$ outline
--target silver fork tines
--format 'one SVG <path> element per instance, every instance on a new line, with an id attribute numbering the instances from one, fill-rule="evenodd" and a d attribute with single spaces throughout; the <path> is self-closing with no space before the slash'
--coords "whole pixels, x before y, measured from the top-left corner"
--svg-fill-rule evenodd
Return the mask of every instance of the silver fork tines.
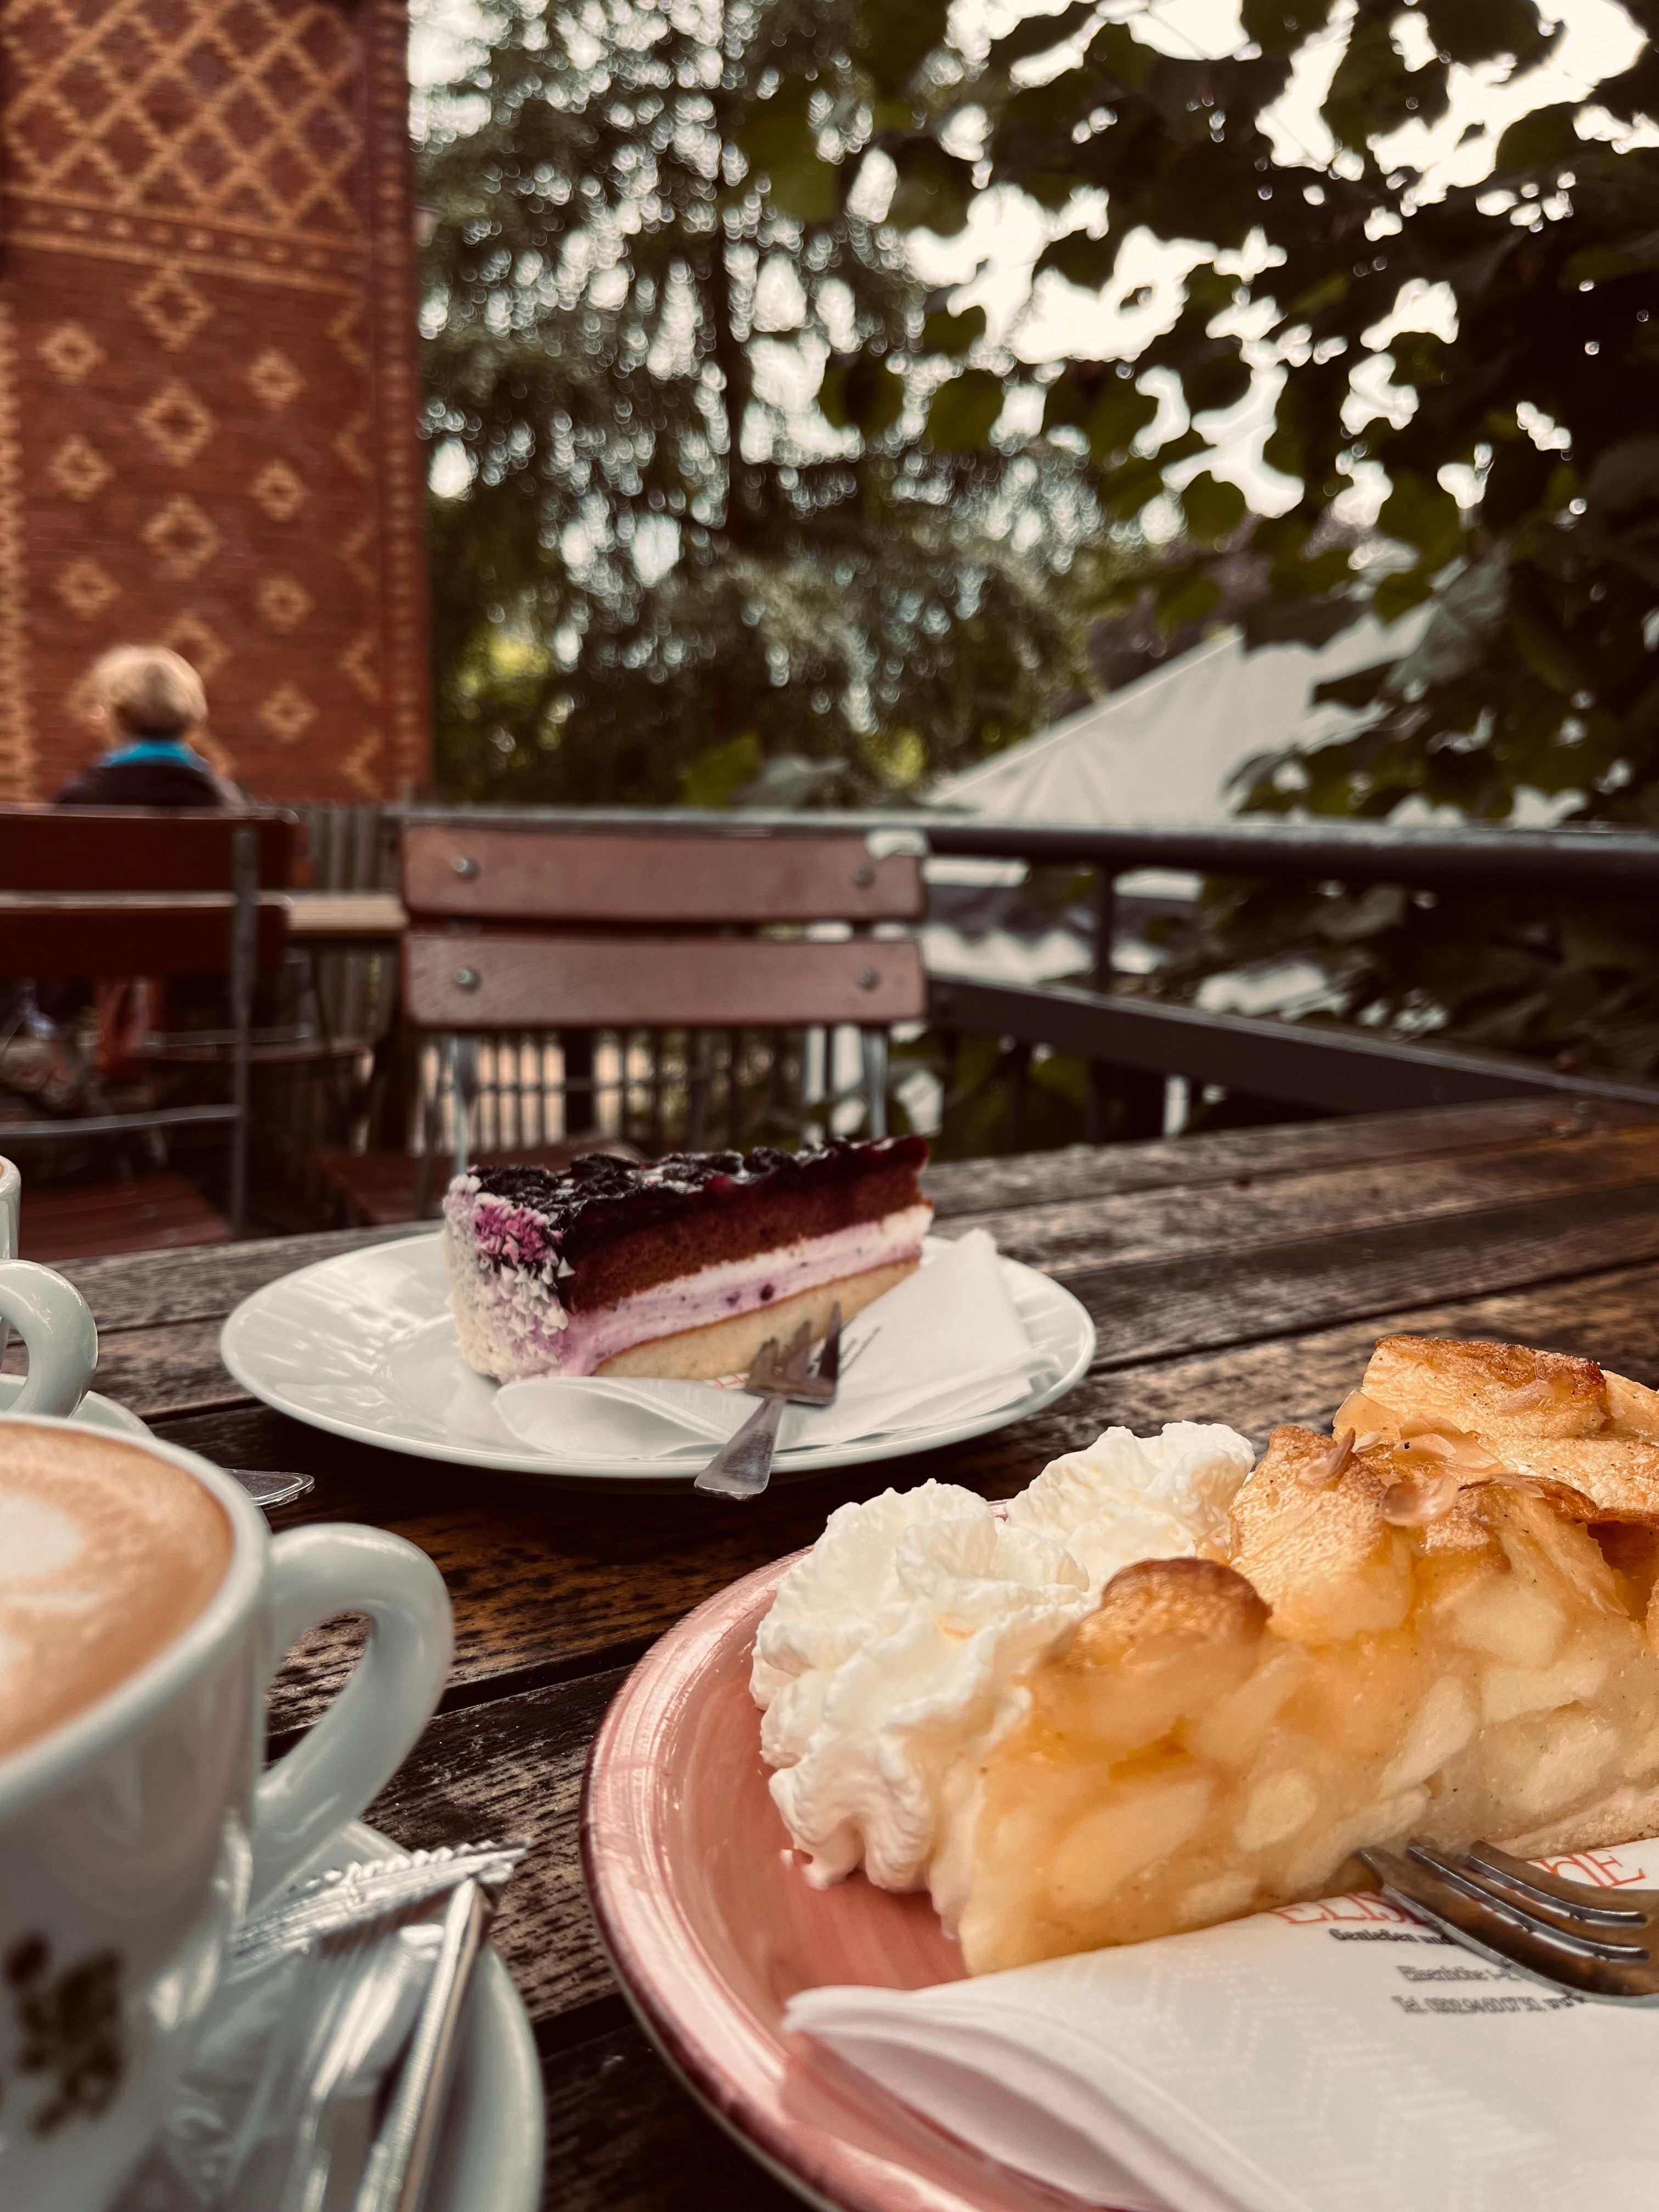
<path id="1" fill-rule="evenodd" d="M 1363 1849 L 1357 1854 L 1394 1899 L 1465 1948 L 1534 1978 L 1585 1996 L 1638 2003 L 1659 2003 L 1659 1893 L 1632 1889 L 1610 1893 L 1559 1878 L 1485 1843 L 1476 1843 L 1465 1853 L 1444 1851 L 1425 1842 L 1412 1841 L 1403 1855 L 1379 1848 Z"/>
<path id="2" fill-rule="evenodd" d="M 695 1488 L 705 1492 L 740 1499 L 760 1496 L 768 1486 L 783 1407 L 789 1400 L 822 1406 L 833 1402 L 837 1385 L 841 1323 L 839 1304 L 832 1309 L 830 1329 L 815 1372 L 809 1373 L 811 1323 L 804 1321 L 781 1353 L 775 1338 L 765 1340 L 757 1352 L 742 1388 L 762 1399 L 762 1403 L 696 1478 Z"/>
<path id="3" fill-rule="evenodd" d="M 832 1309 L 829 1327 L 813 1371 L 802 1373 L 792 1382 L 789 1395 L 793 1401 L 824 1407 L 833 1402 L 837 1392 L 841 1364 L 841 1345 L 842 1326 L 841 1308 L 838 1303 Z"/>

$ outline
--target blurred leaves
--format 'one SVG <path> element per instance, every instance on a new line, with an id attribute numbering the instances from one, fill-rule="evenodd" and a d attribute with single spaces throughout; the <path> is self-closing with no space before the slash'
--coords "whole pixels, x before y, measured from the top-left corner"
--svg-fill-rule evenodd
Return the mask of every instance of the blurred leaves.
<path id="1" fill-rule="evenodd" d="M 921 343 L 922 351 L 959 356 L 970 351 L 987 336 L 988 320 L 984 307 L 975 306 L 958 312 L 939 309 L 927 313 L 923 319 Z"/>
<path id="2" fill-rule="evenodd" d="M 1245 496 L 1236 484 L 1217 478 L 1206 470 L 1193 477 L 1181 490 L 1181 505 L 1190 532 L 1201 542 L 1214 544 L 1235 530 L 1245 514 Z"/>
<path id="3" fill-rule="evenodd" d="M 523 0 L 489 0 L 484 59 L 434 106 L 422 194 L 439 212 L 425 294 L 431 434 L 465 460 L 466 490 L 434 506 L 435 625 L 445 755 L 459 787 L 550 795 L 656 797 L 749 789 L 775 761 L 806 763 L 814 796 L 884 797 L 1039 725 L 1082 675 L 1087 611 L 1139 599 L 1166 628 L 1212 620 L 1246 538 L 1265 583 L 1243 623 L 1248 646 L 1325 642 L 1369 613 L 1392 628 L 1400 656 L 1345 681 L 1325 742 L 1254 768 L 1239 799 L 1255 809 L 1384 820 L 1403 808 L 1500 823 L 1545 805 L 1566 819 L 1659 825 L 1659 153 L 1655 0 L 1623 0 L 1648 42 L 1618 76 L 1512 117 L 1470 180 L 1423 188 L 1415 134 L 1445 114 L 1449 70 L 1488 68 L 1524 88 L 1559 36 L 1532 0 L 1242 0 L 1243 51 L 1217 57 L 1161 51 L 1140 14 L 1078 3 L 1016 19 L 984 52 L 944 0 L 731 0 L 718 18 L 633 0 L 598 0 L 577 19 Z M 1387 899 L 1218 885 L 1163 981 L 1182 993 L 1218 968 L 1302 946 L 1347 1015 L 1650 1064 L 1659 1036 L 1659 965 L 1645 915 L 1584 928 L 1545 901 Z M 1126 359 L 1026 362 L 1022 328 L 921 283 L 949 240 L 963 260 L 982 193 L 1023 195 L 1047 226 L 1035 280 L 1105 293 L 1148 239 L 1179 242 L 1185 274 L 1158 283 Z M 1216 450 L 1224 420 L 1274 371 L 1262 454 L 1285 480 L 1280 514 L 1251 518 Z M 1301 63 L 1321 71 L 1334 156 L 1302 151 L 1270 114 Z M 1133 551 L 1137 517 L 1182 529 L 1149 592 Z M 818 404 L 806 425 L 775 373 L 785 354 Z"/>
<path id="4" fill-rule="evenodd" d="M 972 164 L 939 141 L 966 61 L 951 40 L 946 0 L 728 0 L 720 11 L 614 0 L 562 11 L 536 0 L 482 0 L 470 66 L 428 97 L 420 191 L 437 219 L 422 270 L 427 424 L 447 492 L 430 506 L 439 775 L 451 794 L 514 800 L 806 804 L 882 802 L 1030 732 L 1088 684 L 1086 612 L 1133 544 L 1103 513 L 1085 460 L 1033 435 L 992 440 L 1014 372 L 980 307 L 931 290 L 915 269 L 906 232 L 961 233 L 975 191 Z M 892 161 L 890 204 L 860 191 Z"/>
<path id="5" fill-rule="evenodd" d="M 1331 12 L 1332 0 L 1242 0 L 1241 23 L 1245 37 L 1256 42 L 1264 53 L 1283 56 L 1296 52 L 1313 33 L 1322 30 Z"/>
<path id="6" fill-rule="evenodd" d="M 1206 619 L 1247 536 L 1267 586 L 1242 622 L 1248 647 L 1326 643 L 1369 613 L 1395 629 L 1398 653 L 1323 689 L 1336 728 L 1322 743 L 1250 764 L 1239 802 L 1255 810 L 1385 821 L 1401 809 L 1499 823 L 1547 805 L 1565 819 L 1659 825 L 1659 17 L 1650 0 L 1624 0 L 1647 43 L 1620 75 L 1515 115 L 1486 147 L 1486 173 L 1423 190 L 1409 135 L 1446 114 L 1450 70 L 1493 67 L 1523 85 L 1562 35 L 1531 0 L 1242 0 L 1241 30 L 1256 51 L 1213 59 L 1154 51 L 1132 13 L 1035 83 L 1008 48 L 985 98 L 992 176 L 1054 217 L 1036 269 L 1085 289 L 1110 287 L 1136 231 L 1198 247 L 1162 325 L 1125 361 L 1066 362 L 1044 399 L 1048 438 L 1092 461 L 1104 512 L 1133 516 L 1165 494 L 1186 526 L 1180 554 L 1162 564 L 1152 602 L 1164 626 Z M 1152 986 L 1188 995 L 1218 970 L 1306 958 L 1327 979 L 1331 1012 L 1659 1068 L 1659 926 L 1633 909 L 1589 931 L 1551 903 L 1212 884 L 1200 926 Z M 1283 513 L 1252 520 L 1216 458 L 1212 424 L 1269 365 L 1281 371 L 1262 454 L 1290 483 Z M 1322 162 L 1265 123 L 1294 64 L 1304 60 L 1328 84 L 1322 111 L 1339 151 Z M 1172 379 L 1186 414 L 1155 453 L 1147 438 Z M 1036 23 L 1019 24 L 1019 55 L 1045 53 Z M 1355 510 L 1376 514 L 1375 534 L 1356 541 Z M 1639 126 L 1611 137 L 1597 110 Z"/>
<path id="7" fill-rule="evenodd" d="M 1499 137 L 1493 164 L 1493 175 L 1505 179 L 1520 173 L 1555 167 L 1571 160 L 1579 146 L 1576 129 L 1578 104 L 1568 102 L 1539 107 L 1510 125 Z"/>
<path id="8" fill-rule="evenodd" d="M 949 153 L 931 138 L 921 137 L 906 140 L 892 154 L 896 181 L 885 216 L 888 222 L 900 229 L 921 228 L 950 237 L 964 229 L 974 192 L 972 164 Z"/>
<path id="9" fill-rule="evenodd" d="M 986 446 L 1006 404 L 1002 379 L 987 370 L 969 368 L 939 387 L 933 398 L 927 416 L 927 434 L 933 447 L 941 453 Z"/>

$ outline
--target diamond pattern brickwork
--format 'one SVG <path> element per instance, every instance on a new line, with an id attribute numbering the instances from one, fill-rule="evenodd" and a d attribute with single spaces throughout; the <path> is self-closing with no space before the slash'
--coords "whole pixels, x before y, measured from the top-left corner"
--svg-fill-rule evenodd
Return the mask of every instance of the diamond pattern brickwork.
<path id="1" fill-rule="evenodd" d="M 350 240 L 360 226 L 355 175 L 362 145 L 353 106 L 362 57 L 345 8 L 289 0 L 104 0 L 102 6 L 64 0 L 7 0 L 13 85 L 6 132 L 11 173 L 18 194 L 52 204 L 177 216 L 201 225 L 234 226 L 280 236 Z"/>
<path id="2" fill-rule="evenodd" d="M 40 356 L 58 376 L 71 383 L 79 382 L 105 359 L 103 349 L 82 324 L 71 319 L 58 324 L 40 340 L 38 349 Z"/>
<path id="3" fill-rule="evenodd" d="M 304 380 L 289 356 L 274 348 L 267 348 L 258 356 L 246 372 L 246 381 L 258 398 L 273 410 L 289 406 L 304 389 Z"/>
<path id="4" fill-rule="evenodd" d="M 83 502 L 94 497 L 110 479 L 112 471 L 94 447 L 78 433 L 71 434 L 52 455 L 48 464 L 49 474 L 69 498 Z"/>
<path id="5" fill-rule="evenodd" d="M 176 619 L 162 635 L 161 641 L 189 660 L 206 683 L 211 682 L 222 665 L 230 658 L 230 650 L 210 626 L 196 616 L 185 615 Z"/>
<path id="6" fill-rule="evenodd" d="M 213 434 L 216 418 L 185 382 L 172 378 L 137 412 L 137 421 L 163 459 L 179 468 L 187 467 L 197 457 Z"/>
<path id="7" fill-rule="evenodd" d="M 260 614 L 267 623 L 283 633 L 295 629 L 313 610 L 313 597 L 296 578 L 279 572 L 260 580 L 254 596 Z"/>
<path id="8" fill-rule="evenodd" d="M 210 757 L 258 797 L 293 799 L 389 796 L 428 775 L 423 585 L 403 0 L 0 0 L 0 233 L 7 245 L 0 365 L 0 798 L 46 797 L 85 757 L 90 744 L 64 709 L 92 656 L 116 642 L 160 638 L 191 658 L 210 690 Z"/>

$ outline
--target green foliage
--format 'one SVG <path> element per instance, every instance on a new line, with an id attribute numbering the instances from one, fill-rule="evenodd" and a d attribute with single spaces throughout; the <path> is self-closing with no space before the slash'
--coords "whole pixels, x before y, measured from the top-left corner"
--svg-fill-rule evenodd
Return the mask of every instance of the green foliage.
<path id="1" fill-rule="evenodd" d="M 996 46 L 971 92 L 985 111 L 985 176 L 1057 216 L 1039 276 L 1100 290 L 1136 231 L 1196 246 L 1180 312 L 1130 362 L 1070 362 L 1045 393 L 1044 430 L 1054 446 L 1086 459 L 1108 516 L 1135 516 L 1161 491 L 1178 497 L 1188 535 L 1155 594 L 1165 623 L 1204 618 L 1242 520 L 1237 496 L 1207 465 L 1216 416 L 1245 393 L 1254 368 L 1285 368 L 1265 455 L 1295 486 L 1288 512 L 1253 527 L 1268 588 L 1245 619 L 1247 643 L 1324 642 L 1365 614 L 1419 623 L 1411 651 L 1342 684 L 1349 726 L 1311 752 L 1253 763 L 1241 799 L 1250 810 L 1379 819 L 1425 805 L 1496 823 L 1539 793 L 1575 821 L 1659 824 L 1659 12 L 1650 0 L 1623 0 L 1647 42 L 1620 76 L 1518 116 L 1488 145 L 1486 174 L 1449 190 L 1426 188 L 1392 134 L 1445 113 L 1452 69 L 1493 64 L 1514 81 L 1539 66 L 1559 37 L 1532 0 L 1420 0 L 1413 19 L 1400 0 L 1243 0 L 1243 49 L 1219 61 L 1153 51 L 1162 34 L 1079 13 L 1023 21 Z M 1528 1050 L 1659 1069 L 1659 969 L 1651 918 L 1633 910 L 1588 921 L 1556 903 L 1218 884 L 1164 987 L 1184 994 L 1215 969 L 1302 952 L 1325 975 L 1332 1008 L 1354 1018 L 1455 1029 Z M 1316 41 L 1334 158 L 1280 157 L 1263 116 Z M 1384 477 L 1377 547 L 1339 526 L 1361 469 Z M 1188 423 L 1151 453 L 1153 393 L 1176 379 Z M 1392 329 L 1395 313 L 1431 288 L 1451 313 L 1438 331 Z M 1079 192 L 1091 193 L 1088 229 L 1069 216 Z"/>
<path id="2" fill-rule="evenodd" d="M 1534 0 L 1243 0 L 1242 51 L 1217 61 L 1171 53 L 1091 3 L 1017 20 L 981 58 L 954 42 L 947 0 L 734 0 L 720 14 L 682 0 L 582 0 L 570 11 L 489 0 L 486 58 L 437 106 L 422 188 L 439 215 L 426 301 L 434 435 L 464 450 L 471 486 L 434 517 L 441 744 L 453 788 L 553 797 L 739 795 L 734 761 L 832 800 L 900 792 L 918 769 L 959 765 L 1043 720 L 1079 669 L 1078 611 L 1128 583 L 1120 548 L 1160 493 L 1179 506 L 1188 534 L 1156 586 L 1166 623 L 1206 617 L 1241 526 L 1237 496 L 1210 465 L 1220 419 L 1267 365 L 1284 368 L 1265 455 L 1293 484 L 1288 511 L 1251 526 L 1268 586 L 1244 624 L 1249 643 L 1328 640 L 1366 613 L 1419 624 L 1410 654 L 1344 684 L 1351 726 L 1305 757 L 1257 763 L 1242 799 L 1251 809 L 1380 819 L 1424 805 L 1502 823 L 1529 792 L 1559 800 L 1571 819 L 1659 824 L 1659 8 L 1622 0 L 1648 40 L 1620 75 L 1509 123 L 1477 181 L 1429 193 L 1390 134 L 1444 113 L 1452 69 L 1488 65 L 1524 80 L 1558 38 Z M 1405 900 L 1218 886 L 1169 988 L 1259 952 L 1306 950 L 1346 1012 L 1659 1066 L 1659 964 L 1644 915 L 1585 924 L 1544 902 Z M 915 276 L 906 228 L 957 236 L 985 190 L 1020 191 L 1054 220 L 1037 281 L 1105 288 L 1136 232 L 1192 249 L 1180 311 L 1131 361 L 1072 361 L 1039 376 Z M 1265 116 L 1315 42 L 1335 157 L 1280 157 Z M 1386 560 L 1338 526 L 1358 476 L 1381 471 Z M 780 352 L 823 363 L 816 428 L 769 381 Z M 1391 327 L 1427 289 L 1449 310 L 1438 331 Z M 1186 418 L 1154 449 L 1159 396 L 1179 392 Z"/>
<path id="3" fill-rule="evenodd" d="M 422 302 L 430 437 L 465 489 L 432 501 L 439 778 L 453 795 L 520 800 L 733 803 L 766 790 L 822 803 L 878 801 L 1038 727 L 1088 678 L 1084 616 L 1098 576 L 1122 564 L 1082 461 L 1039 437 L 994 434 L 1015 367 L 990 340 L 984 310 L 932 295 L 914 269 L 903 230 L 960 231 L 975 189 L 973 166 L 939 136 L 968 64 L 949 41 L 945 0 L 483 0 L 475 64 L 431 99 L 420 191 L 435 216 Z"/>
<path id="4" fill-rule="evenodd" d="M 1088 1131 L 1089 1069 L 1081 1059 L 1037 1047 L 1022 1069 L 1018 1054 L 994 1036 L 971 1034 L 948 1041 L 931 1029 L 915 1041 L 893 1048 L 894 1077 L 918 1066 L 931 1072 L 941 1085 L 941 1122 L 929 1140 L 933 1158 L 942 1161 L 984 1158 L 1014 1149 L 1040 1151 L 1084 1141 Z"/>

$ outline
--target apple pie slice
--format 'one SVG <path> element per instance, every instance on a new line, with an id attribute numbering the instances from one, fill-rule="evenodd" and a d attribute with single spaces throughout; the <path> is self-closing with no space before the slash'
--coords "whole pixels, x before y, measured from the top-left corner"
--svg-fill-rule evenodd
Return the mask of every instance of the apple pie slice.
<path id="1" fill-rule="evenodd" d="M 1419 1835 L 1455 1847 L 1483 1837 L 1526 1856 L 1654 1833 L 1659 1817 L 1659 1397 L 1592 1363 L 1512 1346 L 1384 1339 L 1330 1436 L 1283 1426 L 1233 1502 L 1230 1534 L 1213 1558 L 1144 1560 L 1117 1573 L 1091 1610 L 1024 1678 L 1025 1709 L 983 1756 L 960 1933 L 970 1972 L 1183 1930 L 1364 1881 L 1352 1852 Z"/>

